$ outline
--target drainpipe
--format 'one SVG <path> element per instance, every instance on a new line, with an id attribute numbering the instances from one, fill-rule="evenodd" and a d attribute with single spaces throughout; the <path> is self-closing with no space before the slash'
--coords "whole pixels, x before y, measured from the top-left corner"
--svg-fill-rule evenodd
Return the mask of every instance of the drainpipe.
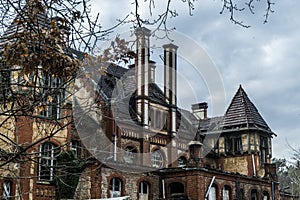
<path id="1" fill-rule="evenodd" d="M 205 196 L 205 200 L 207 200 L 207 198 L 211 189 L 213 183 L 215 179 L 215 177 L 214 175 L 210 183 L 207 191 Z"/>
<path id="2" fill-rule="evenodd" d="M 165 198 L 165 181 L 166 180 L 162 179 L 162 194 L 164 200 Z"/>
<path id="3" fill-rule="evenodd" d="M 114 139 L 114 151 L 113 158 L 115 162 L 117 159 L 117 135 L 115 132 Z"/>
<path id="4" fill-rule="evenodd" d="M 254 154 L 252 154 L 252 159 L 253 171 L 253 175 L 256 176 L 256 169 L 255 165 Z"/>
<path id="5" fill-rule="evenodd" d="M 271 184 L 272 188 L 271 186 L 272 194 L 272 200 L 275 200 L 275 194 L 274 181 L 272 179 L 272 186 Z"/>

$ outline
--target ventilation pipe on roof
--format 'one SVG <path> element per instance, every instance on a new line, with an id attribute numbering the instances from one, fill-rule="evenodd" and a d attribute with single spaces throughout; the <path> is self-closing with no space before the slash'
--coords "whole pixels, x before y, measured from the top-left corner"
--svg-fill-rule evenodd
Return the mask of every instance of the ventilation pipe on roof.
<path id="1" fill-rule="evenodd" d="M 136 99 L 137 97 L 136 106 L 136 110 L 139 116 L 141 116 L 141 122 L 143 126 L 147 128 L 149 124 L 149 102 L 147 98 L 144 98 L 149 96 L 149 83 L 150 79 L 149 60 L 149 37 L 151 33 L 152 32 L 148 29 L 143 27 L 135 29 L 136 39 L 136 57 L 135 64 L 136 82 L 137 94 Z"/>
<path id="2" fill-rule="evenodd" d="M 169 103 L 170 107 L 171 117 L 171 133 L 174 137 L 176 134 L 176 121 L 177 101 L 177 51 L 178 47 L 176 45 L 172 44 L 167 44 L 163 46 L 164 50 L 164 92 L 167 103 Z"/>

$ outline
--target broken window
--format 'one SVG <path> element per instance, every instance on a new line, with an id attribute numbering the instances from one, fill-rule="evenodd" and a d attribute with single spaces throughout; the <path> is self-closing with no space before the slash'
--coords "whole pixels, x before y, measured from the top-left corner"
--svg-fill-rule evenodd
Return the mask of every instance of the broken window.
<path id="1" fill-rule="evenodd" d="M 5 180 L 3 183 L 3 194 L 2 199 L 5 200 L 9 200 L 12 195 L 11 193 L 12 189 L 11 190 L 12 186 L 12 182 L 8 180 Z"/>
<path id="2" fill-rule="evenodd" d="M 134 163 L 136 160 L 137 151 L 135 147 L 131 146 L 128 146 L 125 148 L 124 157 L 125 162 L 130 163 Z"/>
<path id="3" fill-rule="evenodd" d="M 269 197 L 269 193 L 266 191 L 264 191 L 263 194 L 263 200 L 269 200 L 270 198 Z"/>
<path id="4" fill-rule="evenodd" d="M 121 197 L 122 186 L 122 182 L 121 179 L 114 177 L 116 178 L 112 178 L 110 181 L 110 196 L 111 198 L 116 197 Z"/>
<path id="5" fill-rule="evenodd" d="M 261 166 L 265 165 L 263 164 L 266 163 L 267 159 L 268 143 L 268 138 L 263 136 L 261 136 L 260 139 L 260 162 Z"/>
<path id="6" fill-rule="evenodd" d="M 243 152 L 242 147 L 242 141 L 241 137 L 237 137 L 235 138 L 225 138 L 225 153 L 228 154 L 238 154 Z"/>
<path id="7" fill-rule="evenodd" d="M 216 200 L 216 186 L 214 185 L 212 185 L 209 191 L 209 193 L 208 200 Z"/>
<path id="8" fill-rule="evenodd" d="M 223 188 L 222 192 L 223 200 L 229 200 L 230 198 L 230 187 L 227 185 L 226 184 Z"/>
<path id="9" fill-rule="evenodd" d="M 145 181 L 141 181 L 143 182 L 140 182 L 139 189 L 139 199 L 142 200 L 148 200 L 149 198 L 149 183 Z"/>
<path id="10" fill-rule="evenodd" d="M 251 198 L 249 199 L 254 200 L 258 200 L 258 193 L 256 189 L 252 189 L 251 192 Z"/>
<path id="11" fill-rule="evenodd" d="M 38 170 L 38 179 L 42 181 L 52 181 L 54 178 L 55 173 L 56 157 L 57 153 L 58 155 L 58 150 L 56 146 L 53 144 L 48 142 L 41 145 L 40 146 L 39 151 Z"/>
<path id="12" fill-rule="evenodd" d="M 174 182 L 170 184 L 169 187 L 171 197 L 173 194 L 173 196 L 176 195 L 180 195 L 178 194 L 183 195 L 185 192 L 184 185 L 182 183 L 178 182 Z"/>
<path id="13" fill-rule="evenodd" d="M 153 150 L 151 157 L 151 161 L 152 167 L 160 168 L 163 167 L 164 161 L 162 152 L 159 150 L 155 150 L 154 152 Z"/>

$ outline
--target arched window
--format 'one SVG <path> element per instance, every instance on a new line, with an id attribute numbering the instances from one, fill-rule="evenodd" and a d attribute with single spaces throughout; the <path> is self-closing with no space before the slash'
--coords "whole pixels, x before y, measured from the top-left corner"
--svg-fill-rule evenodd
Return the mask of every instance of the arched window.
<path id="1" fill-rule="evenodd" d="M 187 164 L 187 160 L 185 156 L 180 156 L 178 159 L 178 166 L 185 166 Z"/>
<path id="2" fill-rule="evenodd" d="M 139 199 L 142 200 L 148 200 L 149 198 L 149 183 L 145 181 L 141 181 L 143 182 L 140 182 L 139 187 Z"/>
<path id="3" fill-rule="evenodd" d="M 159 150 L 155 150 L 154 152 L 153 150 L 151 157 L 151 161 L 152 167 L 160 168 L 163 167 L 164 162 L 163 153 Z"/>
<path id="4" fill-rule="evenodd" d="M 11 190 L 12 186 L 12 182 L 8 180 L 5 180 L 3 183 L 3 195 L 2 199 L 5 200 L 9 200 L 12 195 L 12 193 L 11 195 L 12 189 Z"/>
<path id="5" fill-rule="evenodd" d="M 122 182 L 120 178 L 117 178 L 115 177 L 111 179 L 110 182 L 110 195 L 111 199 L 113 197 L 121 197 L 122 186 Z"/>
<path id="6" fill-rule="evenodd" d="M 263 200 L 269 200 L 270 198 L 269 197 L 269 193 L 266 191 L 264 191 L 263 194 Z"/>
<path id="7" fill-rule="evenodd" d="M 250 196 L 251 195 L 250 197 L 252 197 L 249 199 L 254 200 L 258 200 L 258 193 L 256 189 L 252 189 L 251 192 Z"/>
<path id="8" fill-rule="evenodd" d="M 135 147 L 131 146 L 127 146 L 125 149 L 124 156 L 124 161 L 128 163 L 132 163 L 136 162 L 137 151 Z"/>
<path id="9" fill-rule="evenodd" d="M 216 200 L 217 189 L 215 184 L 213 184 L 209 191 L 209 193 L 208 200 Z"/>
<path id="10" fill-rule="evenodd" d="M 229 200 L 230 198 L 230 187 L 227 185 L 225 185 L 222 190 L 222 194 L 223 200 Z"/>
<path id="11" fill-rule="evenodd" d="M 47 142 L 40 145 L 39 150 L 38 170 L 38 179 L 42 181 L 52 181 L 54 177 L 55 173 L 56 157 L 56 156 L 58 153 L 58 149 L 54 144 L 50 143 Z"/>

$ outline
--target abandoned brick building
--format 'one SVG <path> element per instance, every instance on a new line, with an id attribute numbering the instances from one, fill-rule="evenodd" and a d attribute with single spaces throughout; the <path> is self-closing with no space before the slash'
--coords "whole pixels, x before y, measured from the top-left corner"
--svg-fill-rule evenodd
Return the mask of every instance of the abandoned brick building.
<path id="1" fill-rule="evenodd" d="M 177 107 L 176 53 L 178 47 L 172 44 L 164 45 L 164 92 L 155 83 L 155 63 L 149 59 L 149 30 L 142 28 L 136 31 L 136 45 L 137 53 L 136 62 L 127 69 L 114 65 L 109 65 L 106 76 L 101 77 L 99 82 L 100 90 L 99 95 L 101 100 L 111 105 L 111 120 L 106 123 L 105 134 L 111 141 L 110 153 L 105 155 L 108 159 L 90 165 L 84 172 L 81 183 L 86 182 L 78 186 L 77 195 L 86 198 L 103 198 L 129 196 L 133 199 L 254 199 L 279 199 L 279 193 L 275 166 L 270 163 L 271 153 L 271 139 L 275 135 L 268 126 L 241 86 L 237 90 L 224 116 L 208 118 L 207 113 L 208 103 L 200 103 L 192 105 L 192 113 Z M 113 102 L 113 91 L 117 84 L 116 78 L 123 83 L 124 89 L 121 96 L 117 96 L 118 102 Z M 93 135 L 86 140 L 93 141 Z M 127 77 L 121 81 L 123 76 Z"/>
<path id="2" fill-rule="evenodd" d="M 135 30 L 136 38 L 136 63 L 125 68 L 115 65 L 109 65 L 105 74 L 99 79 L 96 95 L 97 103 L 101 105 L 108 105 L 100 111 L 107 116 L 102 118 L 97 123 L 103 127 L 104 134 L 110 143 L 105 152 L 92 152 L 88 145 L 94 142 L 101 142 L 92 128 L 85 138 L 78 138 L 81 126 L 71 123 L 72 103 L 69 96 L 60 101 L 61 93 L 54 92 L 48 105 L 41 110 L 34 111 L 32 116 L 17 116 L 9 119 L 4 123 L 5 116 L 1 116 L 1 166 L 0 191 L 4 199 L 52 199 L 59 198 L 57 187 L 54 180 L 59 172 L 55 170 L 57 151 L 61 152 L 71 150 L 80 158 L 92 155 L 98 159 L 89 158 L 80 174 L 74 197 L 76 199 L 96 199 L 118 197 L 126 197 L 144 200 L 152 199 L 229 200 L 233 199 L 268 200 L 280 200 L 275 166 L 271 162 L 272 150 L 271 145 L 274 134 L 264 120 L 241 86 L 238 89 L 226 111 L 223 117 L 207 117 L 208 104 L 204 102 L 193 104 L 191 112 L 177 107 L 177 47 L 173 44 L 164 45 L 164 86 L 163 91 L 155 82 L 155 62 L 150 60 L 149 42 L 150 30 L 143 28 Z M 27 144 L 35 144 L 26 150 L 26 156 L 31 158 L 28 162 L 23 162 L 22 156 L 13 159 L 15 149 L 10 140 L 21 144 L 25 148 Z M 48 90 L 60 86 L 61 81 L 58 77 L 41 75 L 43 84 L 47 85 Z M 114 93 L 118 80 L 121 85 L 120 98 Z M 44 120 L 33 116 L 34 114 L 43 115 Z M 8 76 L 1 74 L 1 82 Z M 82 114 L 82 118 L 88 119 L 88 114 Z M 119 101 L 113 101 L 113 97 L 118 97 Z M 0 109 L 4 112 L 8 105 Z M 57 120 L 52 119 L 59 117 L 64 120 Z M 47 140 L 38 140 L 47 136 Z M 5 94 L 3 87 L 0 94 Z M 14 78 L 13 72 L 9 77 Z M 92 153 L 87 153 L 86 148 Z M 56 134 L 50 135 L 57 130 Z M 12 159 L 10 163 L 6 161 Z"/>

